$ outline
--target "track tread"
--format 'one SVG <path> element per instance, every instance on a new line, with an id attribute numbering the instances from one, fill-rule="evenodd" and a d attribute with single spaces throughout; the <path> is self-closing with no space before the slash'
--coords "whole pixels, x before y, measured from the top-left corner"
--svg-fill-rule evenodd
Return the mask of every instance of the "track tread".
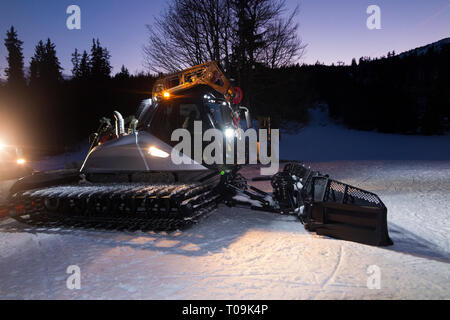
<path id="1" fill-rule="evenodd" d="M 64 185 L 24 191 L 12 195 L 10 208 L 11 216 L 32 226 L 57 228 L 61 227 L 137 231 L 171 231 L 184 229 L 196 223 L 216 207 L 220 197 L 215 191 L 216 181 L 205 182 L 206 183 L 148 185 L 144 183 L 105 183 Z M 19 206 L 23 210 L 16 210 Z"/>

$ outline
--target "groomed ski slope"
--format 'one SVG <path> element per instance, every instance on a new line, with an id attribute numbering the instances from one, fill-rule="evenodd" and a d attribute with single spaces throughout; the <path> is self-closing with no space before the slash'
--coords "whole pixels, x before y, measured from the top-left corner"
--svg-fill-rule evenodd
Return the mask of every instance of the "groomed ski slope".
<path id="1" fill-rule="evenodd" d="M 388 207 L 389 231 L 395 245 L 390 247 L 373 247 L 309 234 L 296 219 L 292 217 L 221 206 L 201 223 L 186 231 L 169 234 L 111 232 L 83 230 L 62 230 L 32 229 L 8 219 L 0 222 L 0 299 L 7 299 L 227 299 L 450 299 L 450 136 L 430 137 L 405 136 L 353 131 L 331 123 L 323 112 L 315 110 L 309 125 L 296 133 L 282 136 L 280 158 L 304 160 L 315 169 L 328 173 L 333 177 L 377 193 Z M 69 290 L 66 286 L 66 270 L 69 265 L 78 265 L 81 271 L 81 290 Z M 367 268 L 372 265 L 379 266 L 381 289 L 367 289 L 368 276 Z M 244 175 L 250 177 L 259 174 L 259 167 L 248 167 L 243 170 Z M 257 182 L 257 186 L 269 190 L 268 183 Z M 51 160 L 47 160 L 45 166 L 52 165 Z"/>

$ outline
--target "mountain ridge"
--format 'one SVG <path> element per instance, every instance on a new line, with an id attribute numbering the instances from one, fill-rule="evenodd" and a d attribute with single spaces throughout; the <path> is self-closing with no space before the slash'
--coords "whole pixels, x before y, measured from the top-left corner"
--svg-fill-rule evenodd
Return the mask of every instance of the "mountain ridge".
<path id="1" fill-rule="evenodd" d="M 418 47 L 414 49 L 411 49 L 402 53 L 398 54 L 399 57 L 408 56 L 416 52 L 418 56 L 419 55 L 423 55 L 427 53 L 430 49 L 435 49 L 433 50 L 441 51 L 444 46 L 450 45 L 450 37 L 448 37 L 428 44 L 423 46 Z"/>

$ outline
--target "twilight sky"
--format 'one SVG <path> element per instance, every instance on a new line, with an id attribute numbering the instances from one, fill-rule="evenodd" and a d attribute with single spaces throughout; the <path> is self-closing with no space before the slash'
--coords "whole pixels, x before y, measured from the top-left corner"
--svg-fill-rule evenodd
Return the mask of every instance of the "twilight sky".
<path id="1" fill-rule="evenodd" d="M 286 0 L 290 9 L 300 4 L 300 12 L 297 18 L 300 27 L 299 33 L 304 42 L 308 45 L 306 54 L 301 62 L 314 63 L 318 60 L 327 64 L 339 61 L 349 63 L 353 57 L 385 55 L 389 51 L 394 50 L 398 53 L 442 39 L 450 36 L 450 0 L 370 0 Z M 18 31 L 19 37 L 24 43 L 25 64 L 27 68 L 35 46 L 39 40 L 49 37 L 56 45 L 57 53 L 66 74 L 71 74 L 71 54 L 75 48 L 89 50 L 93 38 L 99 38 L 101 43 L 108 48 L 112 56 L 113 73 L 118 72 L 123 63 L 133 74 L 144 69 L 143 64 L 142 47 L 147 39 L 145 24 L 151 24 L 153 19 L 165 6 L 166 1 L 162 0 L 39 0 L 0 0 L 0 76 L 4 77 L 3 71 L 6 65 L 6 50 L 3 43 L 7 29 L 13 24 Z M 81 7 L 81 30 L 67 30 L 66 25 L 66 8 L 73 3 Z M 381 30 L 369 30 L 366 26 L 367 15 L 366 10 L 371 3 L 381 7 Z"/>

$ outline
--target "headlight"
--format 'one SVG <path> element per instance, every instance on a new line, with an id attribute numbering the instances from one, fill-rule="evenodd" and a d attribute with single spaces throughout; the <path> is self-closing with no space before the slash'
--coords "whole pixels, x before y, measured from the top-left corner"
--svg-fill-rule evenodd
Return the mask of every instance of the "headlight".
<path id="1" fill-rule="evenodd" d="M 225 135 L 227 139 L 230 139 L 235 137 L 235 130 L 231 128 L 226 128 L 224 132 Z"/>
<path id="2" fill-rule="evenodd" d="M 20 165 L 24 165 L 26 162 L 26 160 L 22 158 L 18 158 L 20 159 L 17 159 L 17 164 Z"/>
<path id="3" fill-rule="evenodd" d="M 169 157 L 169 154 L 155 147 L 150 147 L 148 153 L 152 156 L 156 157 L 165 158 Z"/>

